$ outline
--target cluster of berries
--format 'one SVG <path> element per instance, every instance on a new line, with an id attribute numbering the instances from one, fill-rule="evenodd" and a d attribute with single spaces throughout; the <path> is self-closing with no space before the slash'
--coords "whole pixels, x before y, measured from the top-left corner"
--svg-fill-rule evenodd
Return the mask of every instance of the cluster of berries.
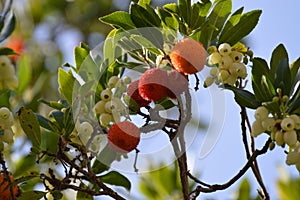
<path id="1" fill-rule="evenodd" d="M 0 199 L 2 200 L 6 200 L 17 199 L 17 198 L 20 193 L 20 191 L 18 185 L 11 185 L 9 184 L 14 182 L 14 178 L 10 175 L 8 175 L 8 177 L 3 173 L 1 173 L 0 176 Z M 15 196 L 14 197 L 14 198 L 11 197 Z M 7 179 L 9 178 L 10 180 Z"/>
<path id="2" fill-rule="evenodd" d="M 210 75 L 208 76 L 204 82 L 204 87 L 208 87 L 214 83 L 218 85 L 222 83 L 225 84 L 234 85 L 239 77 L 243 79 L 247 77 L 247 70 L 245 64 L 241 61 L 243 61 L 243 54 L 239 52 L 234 50 L 229 44 L 225 43 L 224 43 L 220 45 L 219 45 L 218 49 L 214 46 L 210 46 L 210 55 L 208 59 L 208 64 L 212 67 L 210 71 Z"/>
<path id="3" fill-rule="evenodd" d="M 19 83 L 17 78 L 15 74 L 15 70 L 14 66 L 11 61 L 11 59 L 7 56 L 2 55 L 1 57 L 0 55 L 0 75 L 1 73 L 0 80 L 0 91 L 5 89 L 16 90 L 18 87 Z"/>
<path id="4" fill-rule="evenodd" d="M 271 117 L 269 112 L 267 108 L 263 106 L 256 108 L 254 116 L 256 120 L 252 123 L 252 132 L 251 134 L 255 137 L 259 135 L 264 132 L 269 132 L 272 140 L 275 141 L 278 146 L 284 146 L 286 143 L 289 147 L 290 151 L 287 157 L 287 161 L 286 161 L 288 165 L 295 164 L 300 172 L 300 143 L 298 139 L 300 135 L 299 133 L 300 129 L 300 117 L 295 114 L 285 116 L 280 119 L 274 118 L 276 117 Z"/>
<path id="5" fill-rule="evenodd" d="M 95 104 L 94 108 L 94 112 L 99 116 L 99 121 L 101 126 L 104 127 L 108 126 L 111 122 L 119 122 L 121 117 L 121 113 L 124 112 L 125 107 L 119 96 L 120 95 L 116 95 L 121 89 L 121 93 L 123 93 L 123 86 L 125 85 L 125 89 L 124 90 L 126 90 L 126 85 L 130 83 L 131 81 L 130 77 L 125 77 L 121 79 L 116 76 L 112 76 L 109 80 L 107 84 L 107 88 L 101 92 L 101 100 Z"/>
<path id="6" fill-rule="evenodd" d="M 0 107 L 0 145 L 2 150 L 3 148 L 3 142 L 10 144 L 13 143 L 13 134 L 14 136 L 12 129 L 13 123 L 14 125 L 14 120 L 12 112 L 7 108 L 6 107 L 2 107 L 1 109 Z"/>

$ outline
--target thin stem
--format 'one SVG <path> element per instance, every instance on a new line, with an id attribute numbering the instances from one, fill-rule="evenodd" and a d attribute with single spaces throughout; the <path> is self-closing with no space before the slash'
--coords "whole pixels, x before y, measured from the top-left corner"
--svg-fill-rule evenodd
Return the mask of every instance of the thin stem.
<path id="1" fill-rule="evenodd" d="M 199 196 L 200 192 L 207 193 L 211 193 L 220 190 L 224 190 L 230 187 L 231 186 L 245 174 L 249 168 L 253 165 L 253 161 L 259 156 L 266 153 L 267 152 L 269 148 L 269 144 L 271 143 L 271 139 L 269 138 L 266 142 L 262 149 L 258 150 L 255 150 L 252 155 L 248 160 L 241 170 L 231 179 L 227 182 L 223 184 L 216 184 L 212 185 L 205 183 L 203 185 L 203 182 L 194 177 L 193 176 L 193 180 L 197 180 L 197 181 L 200 185 L 197 186 L 196 189 L 191 192 L 191 200 L 194 200 Z"/>

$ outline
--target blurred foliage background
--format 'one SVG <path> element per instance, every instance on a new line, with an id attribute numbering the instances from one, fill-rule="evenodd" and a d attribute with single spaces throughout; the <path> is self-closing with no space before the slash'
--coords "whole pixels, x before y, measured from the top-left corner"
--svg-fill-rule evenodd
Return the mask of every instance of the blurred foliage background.
<path id="1" fill-rule="evenodd" d="M 130 4 L 130 0 L 18 0 L 14 0 L 13 7 L 17 20 L 17 26 L 12 36 L 0 45 L 10 47 L 16 51 L 19 55 L 13 57 L 20 82 L 20 87 L 15 93 L 7 92 L 0 95 L 0 102 L 1 106 L 10 106 L 14 111 L 18 111 L 18 106 L 25 105 L 37 112 L 43 115 L 47 115 L 49 111 L 47 107 L 39 103 L 38 99 L 42 98 L 57 101 L 60 97 L 58 92 L 57 75 L 58 68 L 65 62 L 73 63 L 73 48 L 78 45 L 81 41 L 88 44 L 92 48 L 104 40 L 106 35 L 111 29 L 111 27 L 100 22 L 98 18 L 117 10 L 127 10 Z M 179 180 L 176 174 L 177 166 L 175 165 L 142 176 L 139 188 L 142 195 L 147 199 L 181 199 L 180 194 L 180 187 Z M 280 199 L 299 199 L 299 179 L 280 180 L 278 184 Z M 27 170 L 32 170 L 35 162 L 34 157 L 27 156 L 21 159 L 12 161 L 16 175 L 20 176 Z M 237 192 L 236 199 L 255 199 L 251 194 L 251 187 L 249 181 L 243 180 Z M 153 6 L 174 2 L 176 0 L 152 0 Z M 19 146 L 7 151 L 9 153 L 21 151 L 24 146 Z M 33 187 L 35 183 L 24 186 L 25 187 Z M 166 184 L 168 182 L 173 184 Z"/>

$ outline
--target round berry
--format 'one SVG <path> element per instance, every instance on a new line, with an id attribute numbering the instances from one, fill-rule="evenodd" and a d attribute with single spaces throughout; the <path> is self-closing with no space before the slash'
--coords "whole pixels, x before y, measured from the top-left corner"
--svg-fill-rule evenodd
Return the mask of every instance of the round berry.
<path id="1" fill-rule="evenodd" d="M 145 106 L 149 105 L 150 101 L 148 101 L 142 98 L 139 92 L 139 88 L 138 90 L 139 84 L 139 80 L 137 80 L 135 81 L 130 84 L 129 85 L 127 89 L 127 93 L 131 98 L 132 99 L 141 107 L 145 107 Z M 131 108 L 130 103 L 129 101 L 129 108 Z"/>
<path id="2" fill-rule="evenodd" d="M 231 65 L 232 67 L 233 62 L 230 56 L 226 56 L 222 57 L 219 67 L 221 68 L 219 69 L 226 69 L 226 70 L 230 69 Z"/>
<path id="3" fill-rule="evenodd" d="M 294 120 L 294 126 L 296 127 L 293 127 L 297 130 L 300 130 L 300 117 L 298 115 L 294 114 L 289 117 L 290 118 L 293 120 Z"/>
<path id="4" fill-rule="evenodd" d="M 112 78 L 111 76 L 107 84 L 108 88 L 112 89 L 113 88 L 116 86 L 119 80 L 120 79 L 116 76 L 112 76 Z"/>
<path id="5" fill-rule="evenodd" d="M 12 144 L 14 141 L 13 137 L 14 135 L 14 134 L 11 128 L 8 128 L 3 130 L 4 131 L 3 135 L 0 135 L 0 140 L 8 144 Z"/>
<path id="6" fill-rule="evenodd" d="M 140 134 L 141 134 L 139 129 L 136 125 L 131 122 L 127 121 L 122 121 L 124 122 L 119 122 L 112 125 L 109 130 L 108 133 L 108 143 L 109 147 L 117 152 L 122 153 L 127 153 L 135 149 L 139 143 L 140 139 Z"/>
<path id="7" fill-rule="evenodd" d="M 294 129 L 295 125 L 295 123 L 293 119 L 288 117 L 289 118 L 284 118 L 281 122 L 281 128 L 285 131 L 290 131 Z"/>
<path id="8" fill-rule="evenodd" d="M 290 146 L 290 147 L 294 147 L 296 145 L 297 141 L 297 134 L 295 130 L 290 130 L 292 131 L 288 131 L 284 133 L 284 142 Z"/>
<path id="9" fill-rule="evenodd" d="M 242 78 L 246 78 L 247 76 L 247 71 L 246 66 L 242 63 L 233 63 L 233 66 L 236 70 L 238 77 Z"/>
<path id="10" fill-rule="evenodd" d="M 99 121 L 101 125 L 101 126 L 106 127 L 113 119 L 112 115 L 108 113 L 104 113 L 99 116 Z"/>
<path id="11" fill-rule="evenodd" d="M 220 45 L 219 45 L 218 49 L 219 53 L 223 56 L 229 56 L 231 52 L 231 46 L 229 44 L 225 43 L 224 43 Z"/>
<path id="12" fill-rule="evenodd" d="M 126 76 L 122 79 L 125 84 L 130 84 L 131 82 L 131 78 L 127 76 Z"/>
<path id="13" fill-rule="evenodd" d="M 0 176 L 0 199 L 7 200 L 11 200 L 13 195 L 15 198 L 13 199 L 17 199 L 17 197 L 19 194 L 19 189 L 18 185 L 13 185 L 9 186 L 9 185 L 10 182 L 14 182 L 14 178 L 10 175 L 9 174 L 7 178 L 7 176 L 3 173 L 1 173 Z M 8 181 L 8 177 L 10 180 L 11 181 Z"/>
<path id="14" fill-rule="evenodd" d="M 101 114 L 107 112 L 105 110 L 105 106 L 106 102 L 102 100 L 98 102 L 97 102 L 94 107 L 94 112 L 97 114 Z"/>
<path id="15" fill-rule="evenodd" d="M 284 135 L 281 131 L 277 131 L 275 134 L 275 140 L 277 145 L 282 146 L 284 143 Z"/>
<path id="16" fill-rule="evenodd" d="M 104 101 L 110 101 L 112 97 L 112 95 L 113 95 L 111 90 L 110 89 L 106 89 L 102 91 L 101 94 L 101 99 Z"/>
<path id="17" fill-rule="evenodd" d="M 7 128 L 11 127 L 14 123 L 14 120 L 12 112 L 6 107 L 2 107 L 1 109 L 0 107 L 0 123 L 1 123 L 3 127 Z"/>
<path id="18" fill-rule="evenodd" d="M 168 84 L 168 75 L 166 71 L 156 68 L 148 70 L 141 76 L 141 77 L 139 81 L 139 87 L 138 85 L 139 90 L 139 94 L 140 94 L 142 98 L 148 101 L 158 101 L 164 97 L 168 96 L 168 88 L 166 87 Z"/>
<path id="19" fill-rule="evenodd" d="M 186 74 L 194 74 L 202 70 L 203 69 L 206 62 L 206 56 L 207 54 L 205 49 L 201 43 L 195 40 L 189 38 L 185 38 L 176 44 L 171 51 L 170 56 L 171 62 L 175 69 L 180 72 Z"/>
<path id="20" fill-rule="evenodd" d="M 256 120 L 260 120 L 261 121 L 267 118 L 269 113 L 268 109 L 263 106 L 261 106 L 257 108 L 255 112 L 254 116 Z"/>
<path id="21" fill-rule="evenodd" d="M 229 72 L 226 70 L 220 70 L 219 73 L 219 79 L 223 82 L 227 80 L 230 76 Z"/>
<path id="22" fill-rule="evenodd" d="M 123 107 L 123 105 L 120 99 L 114 98 L 110 100 L 111 101 L 106 102 L 105 107 L 105 111 L 109 113 L 111 113 L 117 111 L 121 111 Z"/>

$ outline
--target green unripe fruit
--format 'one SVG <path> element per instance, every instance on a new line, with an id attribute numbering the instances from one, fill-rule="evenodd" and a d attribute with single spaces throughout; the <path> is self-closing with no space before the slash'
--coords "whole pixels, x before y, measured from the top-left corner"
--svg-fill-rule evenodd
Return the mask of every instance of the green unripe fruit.
<path id="1" fill-rule="evenodd" d="M 217 52 L 215 52 L 211 54 L 208 59 L 208 64 L 211 65 L 218 64 L 222 62 L 222 56 Z"/>
<path id="2" fill-rule="evenodd" d="M 232 66 L 233 62 L 230 56 L 224 56 L 224 58 L 223 56 L 219 66 L 221 70 L 222 69 L 226 69 L 227 70 Z"/>
<path id="3" fill-rule="evenodd" d="M 262 126 L 262 125 L 261 121 L 257 120 L 253 122 L 252 126 L 252 130 L 251 134 L 254 138 L 255 137 L 259 135 L 265 131 L 265 130 Z"/>
<path id="4" fill-rule="evenodd" d="M 205 79 L 203 87 L 204 86 L 206 88 L 210 86 L 214 83 L 214 81 L 213 77 L 209 76 Z"/>
<path id="5" fill-rule="evenodd" d="M 293 165 L 297 163 L 300 159 L 300 153 L 296 151 L 290 151 L 287 155 L 286 160 L 286 164 L 289 165 Z"/>
<path id="6" fill-rule="evenodd" d="M 101 114 L 107 112 L 105 110 L 105 106 L 106 102 L 101 100 L 102 101 L 97 102 L 94 107 L 94 112 L 97 114 Z"/>
<path id="7" fill-rule="evenodd" d="M 84 135 L 89 136 L 93 133 L 94 129 L 92 125 L 88 122 L 84 122 L 80 124 L 77 131 L 78 131 L 79 134 L 83 134 Z"/>
<path id="8" fill-rule="evenodd" d="M 290 146 L 290 147 L 294 147 L 296 145 L 297 141 L 297 134 L 295 130 L 290 130 L 292 131 L 288 131 L 284 133 L 284 142 Z"/>
<path id="9" fill-rule="evenodd" d="M 267 131 L 272 131 L 274 128 L 275 122 L 274 118 L 267 118 L 263 120 L 262 123 L 262 127 Z"/>
<path id="10" fill-rule="evenodd" d="M 113 95 L 111 90 L 110 89 L 106 89 L 102 91 L 101 94 L 101 100 L 106 101 L 106 102 L 111 100 L 112 96 Z"/>
<path id="11" fill-rule="evenodd" d="M 101 126 L 106 127 L 109 123 L 113 121 L 113 118 L 111 114 L 107 113 L 102 113 L 104 114 L 101 114 L 99 118 L 99 123 L 100 121 Z"/>
<path id="12" fill-rule="evenodd" d="M 213 67 L 212 69 L 211 67 L 210 74 L 212 77 L 216 77 L 218 75 L 219 71 L 220 70 L 216 67 Z"/>
<path id="13" fill-rule="evenodd" d="M 289 117 L 290 118 L 293 120 L 294 120 L 294 126 L 296 127 L 293 127 L 297 130 L 300 130 L 300 117 L 298 115 L 294 114 Z"/>
<path id="14" fill-rule="evenodd" d="M 281 122 L 281 128 L 285 131 L 290 131 L 294 129 L 295 127 L 295 123 L 293 119 L 289 118 L 284 118 Z"/>
<path id="15" fill-rule="evenodd" d="M 116 86 L 119 80 L 120 79 L 116 76 L 112 76 L 112 78 L 111 76 L 107 84 L 108 88 L 112 89 L 113 88 Z"/>
<path id="16" fill-rule="evenodd" d="M 277 145 L 282 146 L 284 143 L 284 135 L 281 131 L 277 131 L 275 134 L 275 140 Z"/>

